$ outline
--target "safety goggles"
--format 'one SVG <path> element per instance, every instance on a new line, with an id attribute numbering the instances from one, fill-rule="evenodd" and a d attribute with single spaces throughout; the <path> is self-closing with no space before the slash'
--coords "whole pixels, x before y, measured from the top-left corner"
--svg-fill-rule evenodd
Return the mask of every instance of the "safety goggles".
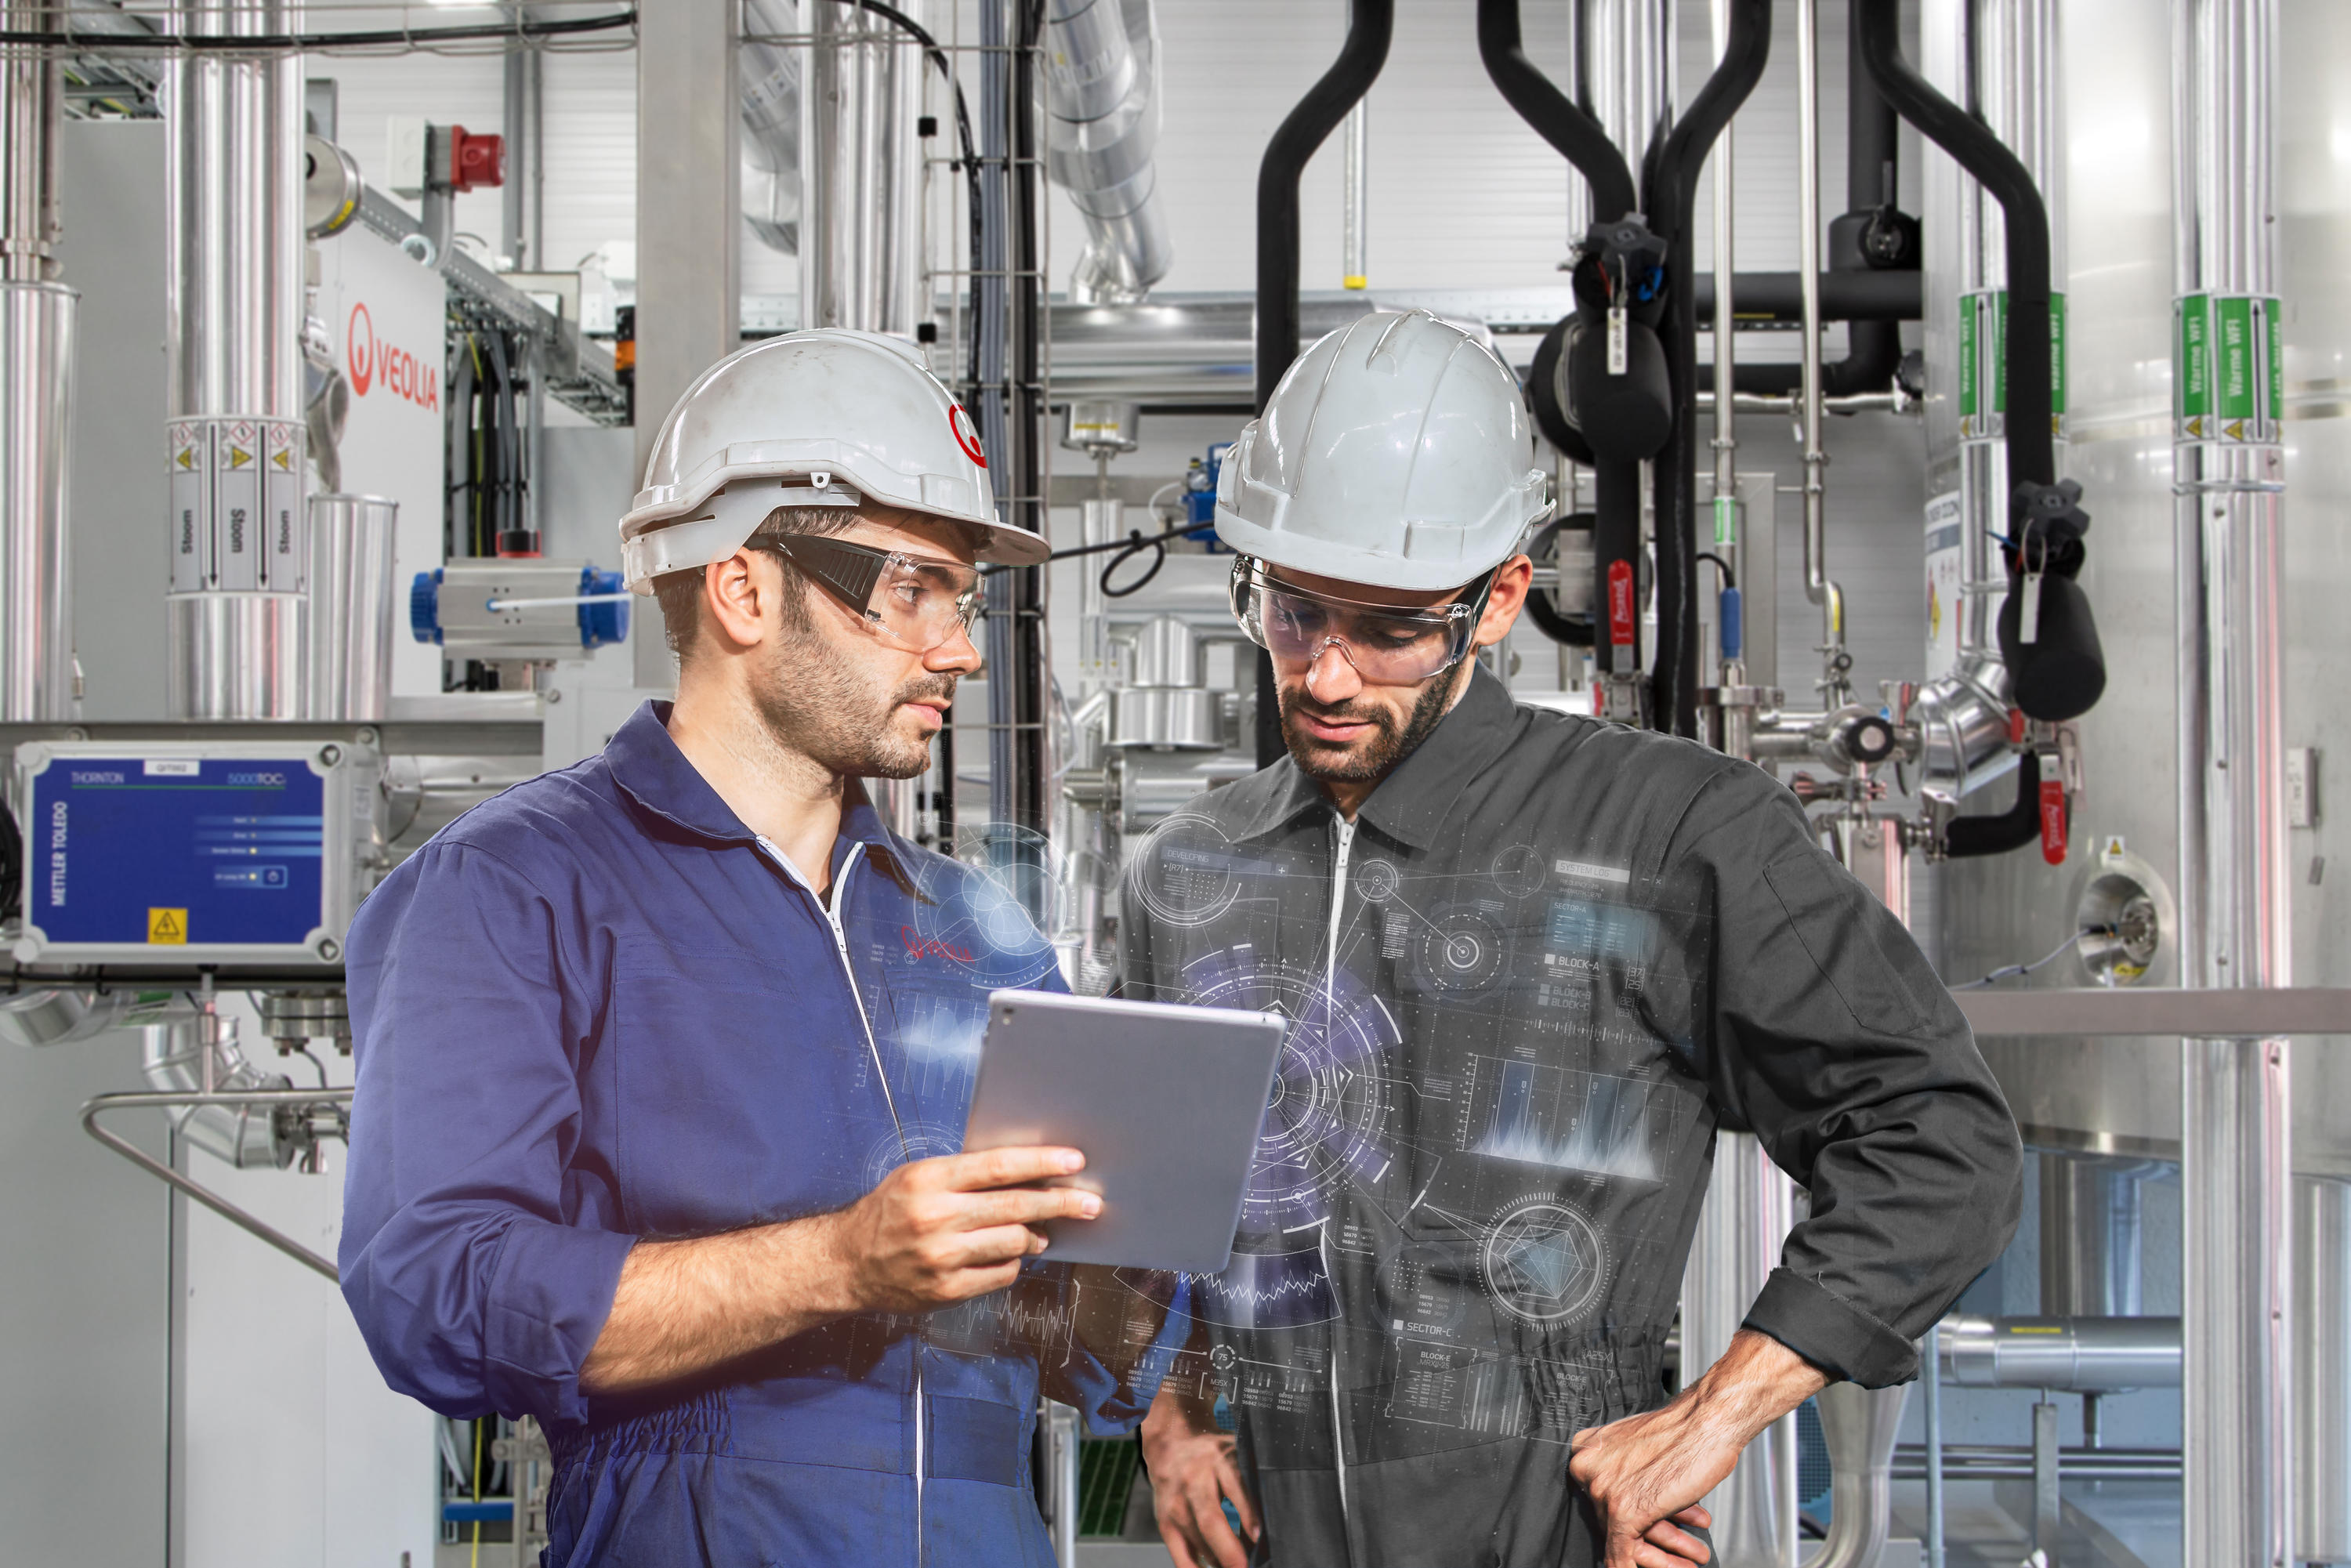
<path id="1" fill-rule="evenodd" d="M 872 548 L 836 538 L 802 535 L 757 536 L 749 542 L 783 556 L 881 636 L 910 653 L 928 653 L 967 632 L 981 612 L 980 578 L 975 567 Z"/>
<path id="2" fill-rule="evenodd" d="M 1416 685 L 1455 666 L 1468 652 L 1493 580 L 1490 572 L 1460 600 L 1423 610 L 1370 604 L 1313 591 L 1272 578 L 1262 563 L 1246 556 L 1236 562 L 1230 581 L 1231 610 L 1250 639 L 1270 653 L 1278 665 L 1295 669 L 1311 665 L 1326 648 L 1336 646 L 1365 683 L 1384 685 Z"/>

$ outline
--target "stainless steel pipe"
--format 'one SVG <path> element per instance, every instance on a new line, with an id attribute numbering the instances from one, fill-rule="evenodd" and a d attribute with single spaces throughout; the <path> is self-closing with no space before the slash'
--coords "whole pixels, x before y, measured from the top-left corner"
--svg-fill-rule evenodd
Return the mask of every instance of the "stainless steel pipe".
<path id="1" fill-rule="evenodd" d="M 277 719 L 301 716 L 306 550 L 303 366 L 300 346 L 304 290 L 302 68 L 298 57 L 277 54 L 235 58 L 207 50 L 173 55 L 169 76 L 167 423 L 171 499 L 166 528 L 172 572 L 166 603 L 168 710 L 176 718 Z M 173 14 L 179 31 L 213 37 L 298 32 L 301 8 L 281 0 L 191 0 Z"/>
<path id="2" fill-rule="evenodd" d="M 1893 1457 L 1908 1391 L 1906 1385 L 1869 1390 L 1850 1383 L 1834 1383 L 1819 1392 L 1817 1405 L 1832 1467 L 1831 1527 L 1821 1550 L 1808 1560 L 1807 1568 L 1876 1568 L 1889 1534 L 1892 1516 L 1890 1487 Z"/>
<path id="3" fill-rule="evenodd" d="M 1712 1176 L 1686 1270 L 1683 1290 L 1681 1381 L 1687 1386 L 1721 1356 L 1775 1266 L 1793 1220 L 1793 1186 L 1749 1133 L 1718 1134 Z M 1729 1478 L 1702 1500 L 1713 1516 L 1714 1560 L 1724 1568 L 1794 1568 L 1797 1563 L 1796 1419 L 1792 1412 L 1775 1424 L 1743 1454 Z"/>
<path id="4" fill-rule="evenodd" d="M 394 543 L 398 503 L 381 497 L 350 495 L 322 495 L 310 497 L 308 510 L 315 557 L 310 576 L 308 714 L 312 720 L 381 720 L 388 717 L 395 621 Z"/>
<path id="5" fill-rule="evenodd" d="M 2179 1386 L 2181 1379 L 2181 1327 L 2178 1317 L 1998 1318 L 1956 1314 L 1943 1321 L 1939 1333 L 1940 1376 L 1959 1386 L 2030 1388 L 2082 1393 L 2104 1393 L 2151 1387 Z"/>
<path id="6" fill-rule="evenodd" d="M 1819 279 L 1822 242 L 1819 181 L 1819 129 L 1818 0 L 1800 0 L 1797 9 L 1798 58 L 1798 173 L 1799 272 L 1802 306 L 1802 383 L 1799 419 L 1802 453 L 1802 537 L 1806 597 L 1822 610 L 1823 674 L 1819 684 L 1824 707 L 1839 707 L 1846 698 L 1845 608 L 1841 586 L 1829 577 L 1826 561 L 1824 476 L 1828 460 L 1823 439 L 1823 375 Z"/>
<path id="7" fill-rule="evenodd" d="M 2176 0 L 2174 46 L 2175 284 L 2184 331 L 2174 382 L 2181 970 L 2183 985 L 2213 990 L 2292 985 L 2283 741 L 2283 453 L 2274 365 L 2276 17 L 2274 0 Z M 2295 1470 L 2289 1122 L 2290 1061 L 2284 1039 L 2192 1039 L 2182 1042 L 2184 1558 L 2189 1563 L 2285 1563 L 2291 1556 Z"/>
<path id="8" fill-rule="evenodd" d="M 2351 1185 L 2330 1179 L 2301 1177 L 2295 1181 L 2295 1229 L 2294 1355 L 2304 1396 L 2294 1406 L 2296 1477 L 2294 1544 L 2298 1559 L 2310 1562 L 2351 1562 Z"/>
<path id="9" fill-rule="evenodd" d="M 68 719 L 74 710 L 70 556 L 66 534 L 77 294 L 54 279 L 53 246 L 57 237 L 57 168 L 61 94 L 57 57 L 32 47 L 0 48 L 0 720 L 18 722 Z M 28 33 L 48 32 L 62 23 L 63 13 L 43 0 L 7 0 L 0 8 L 0 28 Z"/>

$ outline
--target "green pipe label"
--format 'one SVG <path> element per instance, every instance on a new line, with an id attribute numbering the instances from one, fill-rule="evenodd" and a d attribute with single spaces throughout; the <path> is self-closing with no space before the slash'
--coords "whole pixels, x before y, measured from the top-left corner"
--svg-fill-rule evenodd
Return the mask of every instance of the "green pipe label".
<path id="1" fill-rule="evenodd" d="M 2006 290 L 1985 290 L 1960 296 L 1958 408 L 1962 440 L 1995 440 L 2003 434 L 2008 398 L 2006 352 L 2010 298 Z M 2066 298 L 2053 292 L 2050 302 L 2052 434 L 2063 438 L 2066 402 Z"/>
<path id="2" fill-rule="evenodd" d="M 2279 438 L 2283 400 L 2281 304 L 2267 297 L 2195 295 L 2179 298 L 2175 306 L 2175 440 L 2256 444 L 2274 444 Z"/>

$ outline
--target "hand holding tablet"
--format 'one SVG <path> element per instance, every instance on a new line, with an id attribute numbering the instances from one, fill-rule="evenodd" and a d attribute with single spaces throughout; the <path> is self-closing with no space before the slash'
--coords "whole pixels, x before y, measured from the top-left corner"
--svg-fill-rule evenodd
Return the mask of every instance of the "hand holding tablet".
<path id="1" fill-rule="evenodd" d="M 1103 1199 L 1098 1218 L 1047 1221 L 1050 1258 L 1064 1261 L 1198 1272 L 1220 1271 L 1228 1261 L 1287 1023 L 1276 1016 L 1243 1011 L 1005 990 L 990 995 L 988 1026 L 965 1140 L 966 1152 L 1043 1145 L 1071 1146 L 1085 1153 L 1085 1170 L 1046 1185 L 1081 1186 Z"/>

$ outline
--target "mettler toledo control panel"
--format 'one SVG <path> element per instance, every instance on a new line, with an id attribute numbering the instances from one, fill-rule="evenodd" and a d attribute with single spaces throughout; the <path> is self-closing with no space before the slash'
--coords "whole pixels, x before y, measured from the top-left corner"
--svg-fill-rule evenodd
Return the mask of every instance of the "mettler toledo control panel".
<path id="1" fill-rule="evenodd" d="M 25 847 L 24 926 L 14 953 L 20 962 L 338 963 L 376 838 L 380 767 L 373 749 L 344 742 L 31 742 L 17 750 L 17 793 Z"/>

